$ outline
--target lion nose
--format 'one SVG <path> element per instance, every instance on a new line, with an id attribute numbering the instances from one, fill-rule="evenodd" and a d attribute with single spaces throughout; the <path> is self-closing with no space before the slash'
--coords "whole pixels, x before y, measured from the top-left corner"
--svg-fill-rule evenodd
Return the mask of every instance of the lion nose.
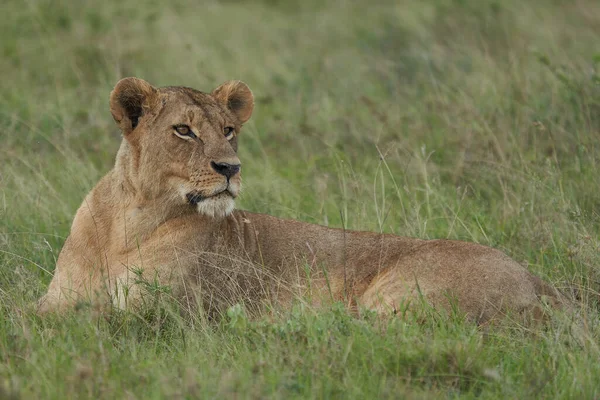
<path id="1" fill-rule="evenodd" d="M 219 163 L 211 162 L 211 165 L 214 170 L 218 173 L 228 178 L 228 179 L 235 175 L 240 170 L 241 166 L 241 164 L 237 164 Z"/>

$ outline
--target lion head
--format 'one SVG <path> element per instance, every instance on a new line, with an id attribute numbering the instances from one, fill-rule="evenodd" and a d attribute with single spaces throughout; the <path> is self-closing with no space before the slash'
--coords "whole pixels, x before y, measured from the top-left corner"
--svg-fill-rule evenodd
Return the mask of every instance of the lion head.
<path id="1" fill-rule="evenodd" d="M 169 87 L 155 88 L 147 82 L 137 78 L 125 78 L 118 82 L 110 96 L 110 109 L 114 119 L 122 130 L 124 139 L 120 152 L 126 153 L 127 163 L 117 159 L 117 168 L 125 169 L 124 178 L 141 199 L 169 201 L 196 207 L 199 213 L 214 217 L 228 216 L 233 210 L 235 198 L 239 195 L 241 184 L 241 164 L 237 154 L 237 137 L 243 124 L 250 118 L 253 110 L 253 95 L 247 85 L 240 81 L 228 81 L 209 94 L 185 87 Z"/>

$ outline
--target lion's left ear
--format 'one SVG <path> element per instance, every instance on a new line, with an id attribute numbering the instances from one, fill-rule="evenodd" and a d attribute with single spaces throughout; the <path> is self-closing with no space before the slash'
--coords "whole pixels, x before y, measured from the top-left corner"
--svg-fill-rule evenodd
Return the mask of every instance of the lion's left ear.
<path id="1" fill-rule="evenodd" d="M 110 110 L 115 121 L 126 135 L 135 129 L 140 119 L 150 111 L 156 108 L 159 103 L 159 98 L 157 89 L 144 80 L 133 77 L 128 77 L 120 80 L 116 85 L 110 95 Z"/>
<path id="2" fill-rule="evenodd" d="M 230 110 L 234 112 L 242 124 L 249 120 L 252 114 L 254 103 L 253 94 L 247 85 L 241 81 L 227 81 L 213 91 L 211 95 L 220 102 L 226 105 Z"/>

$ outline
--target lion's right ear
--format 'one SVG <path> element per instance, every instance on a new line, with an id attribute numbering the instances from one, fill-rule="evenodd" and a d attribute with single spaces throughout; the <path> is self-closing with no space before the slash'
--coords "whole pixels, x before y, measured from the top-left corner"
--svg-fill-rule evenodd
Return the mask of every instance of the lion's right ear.
<path id="1" fill-rule="evenodd" d="M 240 123 L 243 124 L 251 117 L 254 106 L 254 100 L 252 92 L 244 82 L 240 81 L 227 81 L 217 88 L 211 93 L 213 97 L 229 108 L 237 116 Z"/>
<path id="2" fill-rule="evenodd" d="M 140 118 L 157 105 L 159 100 L 158 90 L 144 80 L 133 77 L 129 77 L 120 80 L 110 94 L 110 110 L 115 121 L 120 127 L 125 135 L 131 132 L 138 125 Z"/>

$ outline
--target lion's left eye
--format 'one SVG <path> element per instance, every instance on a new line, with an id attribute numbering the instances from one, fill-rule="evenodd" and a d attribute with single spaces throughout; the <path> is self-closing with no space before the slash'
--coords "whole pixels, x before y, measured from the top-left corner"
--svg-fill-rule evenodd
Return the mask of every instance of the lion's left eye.
<path id="1" fill-rule="evenodd" d="M 185 125 L 177 125 L 173 127 L 178 136 L 195 138 L 196 136 L 189 126 Z"/>
<path id="2" fill-rule="evenodd" d="M 224 135 L 227 140 L 229 140 L 233 138 L 235 130 L 233 127 L 228 127 L 224 128 Z"/>

